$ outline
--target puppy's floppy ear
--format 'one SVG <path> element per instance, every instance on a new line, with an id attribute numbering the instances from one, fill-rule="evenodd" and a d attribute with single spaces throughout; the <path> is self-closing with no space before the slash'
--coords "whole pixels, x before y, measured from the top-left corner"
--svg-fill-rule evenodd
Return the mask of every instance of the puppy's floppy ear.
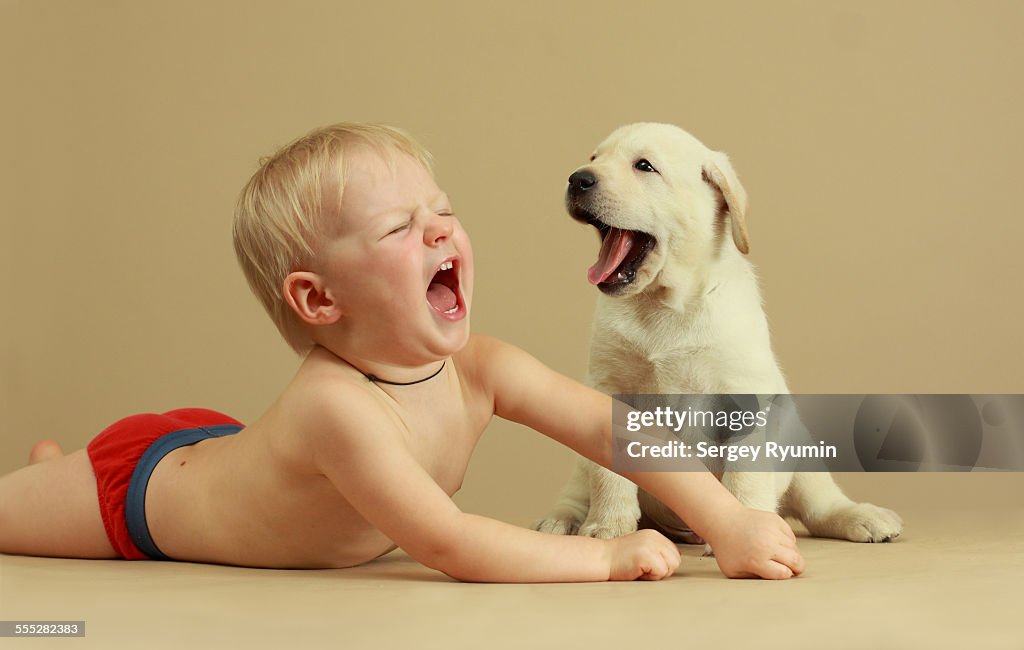
<path id="1" fill-rule="evenodd" d="M 712 152 L 710 157 L 703 165 L 703 179 L 715 188 L 725 201 L 726 207 L 731 220 L 731 229 L 733 240 L 738 250 L 744 254 L 749 254 L 749 239 L 745 224 L 745 220 L 748 206 L 746 191 L 741 184 L 726 155 L 719 152 Z"/>

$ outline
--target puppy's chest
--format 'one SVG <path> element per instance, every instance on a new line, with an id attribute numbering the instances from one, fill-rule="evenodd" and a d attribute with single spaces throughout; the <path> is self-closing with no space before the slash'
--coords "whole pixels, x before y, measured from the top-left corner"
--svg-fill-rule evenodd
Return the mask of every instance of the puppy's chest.
<path id="1" fill-rule="evenodd" d="M 627 394 L 652 393 L 699 393 L 718 392 L 723 385 L 721 368 L 710 351 L 697 347 L 672 347 L 656 348 L 618 337 L 608 340 L 595 339 L 590 356 L 590 378 L 595 387 L 605 392 Z"/>

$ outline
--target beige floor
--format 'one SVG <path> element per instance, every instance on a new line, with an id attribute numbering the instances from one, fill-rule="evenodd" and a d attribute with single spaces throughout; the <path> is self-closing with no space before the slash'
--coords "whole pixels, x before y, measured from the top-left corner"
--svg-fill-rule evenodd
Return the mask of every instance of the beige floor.
<path id="1" fill-rule="evenodd" d="M 896 544 L 864 545 L 817 539 L 800 540 L 809 569 L 802 578 L 780 583 L 724 580 L 711 559 L 702 559 L 697 547 L 684 547 L 685 560 L 675 577 L 659 583 L 551 585 L 482 585 L 457 583 L 398 552 L 361 568 L 331 571 L 272 571 L 176 563 L 69 560 L 0 556 L 0 620 L 86 620 L 85 639 L 0 640 L 0 647 L 63 648 L 295 647 L 304 648 L 559 648 L 649 647 L 659 641 L 684 649 L 710 643 L 716 648 L 1024 648 L 1024 507 L 963 508 L 938 513 L 933 507 L 903 511 L 908 531 Z"/>

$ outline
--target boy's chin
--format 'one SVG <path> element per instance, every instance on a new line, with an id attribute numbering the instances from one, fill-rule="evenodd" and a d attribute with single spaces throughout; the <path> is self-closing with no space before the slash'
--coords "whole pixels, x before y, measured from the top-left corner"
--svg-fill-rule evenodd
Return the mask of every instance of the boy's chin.
<path id="1" fill-rule="evenodd" d="M 450 330 L 445 332 L 443 338 L 446 343 L 445 347 L 450 348 L 448 354 L 456 352 L 462 349 L 468 342 L 470 335 L 469 319 L 468 316 L 459 321 L 452 323 L 446 323 L 446 329 Z"/>
<path id="2" fill-rule="evenodd" d="M 467 316 L 458 321 L 447 321 L 439 323 L 439 335 L 435 340 L 432 351 L 439 356 L 446 357 L 462 349 L 468 342 L 470 335 L 469 317 Z"/>

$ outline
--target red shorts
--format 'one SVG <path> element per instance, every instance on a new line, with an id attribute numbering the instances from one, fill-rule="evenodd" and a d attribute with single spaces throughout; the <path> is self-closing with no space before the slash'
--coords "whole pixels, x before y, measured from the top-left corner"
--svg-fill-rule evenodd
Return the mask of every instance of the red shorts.
<path id="1" fill-rule="evenodd" d="M 88 444 L 87 450 L 96 478 L 101 516 L 108 537 L 114 549 L 125 559 L 167 558 L 153 545 L 145 524 L 144 509 L 145 490 L 152 470 L 163 456 L 173 449 L 211 437 L 235 433 L 243 427 L 237 420 L 212 410 L 191 408 L 174 410 L 163 414 L 144 414 L 129 416 L 109 426 Z M 180 438 L 182 433 L 187 434 L 182 441 L 159 445 L 153 444 L 165 436 Z M 145 462 L 139 463 L 145 454 Z"/>

